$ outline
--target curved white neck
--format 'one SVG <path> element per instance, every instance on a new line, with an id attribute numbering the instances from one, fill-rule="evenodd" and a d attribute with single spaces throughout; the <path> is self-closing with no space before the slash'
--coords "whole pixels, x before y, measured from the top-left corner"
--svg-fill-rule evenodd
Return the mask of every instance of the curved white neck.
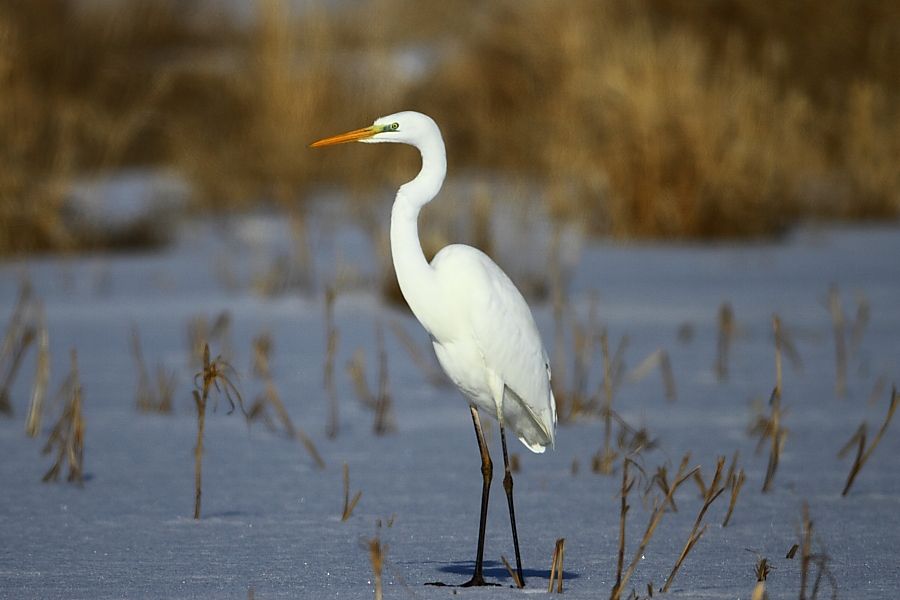
<path id="1" fill-rule="evenodd" d="M 390 236 L 393 263 L 402 294 L 416 317 L 430 333 L 428 316 L 436 310 L 440 294 L 433 284 L 434 272 L 424 255 L 418 235 L 417 220 L 421 208 L 435 197 L 442 186 L 446 173 L 446 156 L 443 142 L 439 135 L 416 145 L 422 156 L 422 168 L 414 179 L 400 187 L 392 208 Z"/>

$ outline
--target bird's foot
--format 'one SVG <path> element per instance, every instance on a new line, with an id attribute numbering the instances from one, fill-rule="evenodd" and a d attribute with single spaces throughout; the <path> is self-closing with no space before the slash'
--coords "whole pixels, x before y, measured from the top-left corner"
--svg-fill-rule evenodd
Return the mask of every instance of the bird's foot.
<path id="1" fill-rule="evenodd" d="M 440 581 L 428 582 L 423 585 L 427 586 L 448 587 L 479 587 L 483 586 L 500 587 L 502 584 L 486 582 L 482 575 L 473 575 L 473 577 L 468 581 L 464 583 L 456 585 L 448 584 Z"/>
<path id="2" fill-rule="evenodd" d="M 459 587 L 471 587 L 492 586 L 499 587 L 501 584 L 494 583 L 490 583 L 486 582 L 481 574 L 476 574 L 468 581 L 460 585 Z"/>

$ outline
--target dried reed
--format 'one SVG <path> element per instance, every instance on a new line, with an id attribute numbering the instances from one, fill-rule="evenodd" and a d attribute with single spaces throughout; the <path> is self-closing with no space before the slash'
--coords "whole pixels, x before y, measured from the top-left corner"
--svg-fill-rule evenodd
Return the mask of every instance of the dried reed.
<path id="1" fill-rule="evenodd" d="M 339 427 L 338 398 L 334 380 L 334 364 L 338 346 L 339 334 L 334 322 L 334 306 L 336 299 L 336 290 L 328 286 L 325 291 L 326 354 L 324 366 L 323 379 L 324 385 L 329 401 L 329 414 L 326 429 L 326 435 L 332 440 L 338 435 Z"/>
<path id="2" fill-rule="evenodd" d="M 136 393 L 136 407 L 141 412 L 152 412 L 164 414 L 172 413 L 173 406 L 173 400 L 176 377 L 175 373 L 166 369 L 163 364 L 157 364 L 155 382 L 151 380 L 144 358 L 140 338 L 140 333 L 137 326 L 133 324 L 131 339 L 131 350 L 138 373 L 138 385 Z"/>
<path id="3" fill-rule="evenodd" d="M 341 520 L 343 522 L 347 521 L 351 516 L 353 511 L 360 499 L 363 491 L 357 491 L 353 496 L 351 500 L 350 496 L 349 467 L 346 461 L 343 465 L 343 506 Z"/>
<path id="4" fill-rule="evenodd" d="M 35 300 L 30 282 L 26 278 L 20 285 L 17 300 L 4 334 L 3 342 L 0 346 L 0 395 L 0 414 L 12 414 L 12 409 L 9 394 L 22 359 L 37 335 L 36 326 L 32 323 Z"/>
<path id="5" fill-rule="evenodd" d="M 551 562 L 550 574 L 547 592 L 552 593 L 555 579 L 557 585 L 556 592 L 561 594 L 563 589 L 565 542 L 565 538 L 560 538 L 556 540 Z"/>
<path id="6" fill-rule="evenodd" d="M 214 388 L 218 396 L 224 395 L 230 405 L 229 415 L 233 411 L 237 403 L 245 414 L 242 397 L 234 382 L 237 376 L 233 367 L 220 356 L 211 362 L 210 357 L 209 344 L 203 344 L 203 369 L 195 375 L 193 396 L 197 410 L 198 424 L 197 442 L 195 448 L 195 497 L 193 519 L 199 519 L 201 514 L 202 470 L 203 445 L 206 413 L 210 391 Z"/>
<path id="7" fill-rule="evenodd" d="M 618 577 L 611 591 L 610 600 L 620 600 L 623 588 L 626 586 L 638 564 L 641 560 L 647 547 L 673 496 L 679 487 L 696 471 L 698 467 L 688 470 L 687 465 L 690 455 L 685 455 L 680 464 L 678 470 L 668 491 L 662 498 L 657 497 L 654 501 L 646 528 L 630 562 L 621 577 Z M 620 547 L 624 547 L 623 536 L 620 535 Z M 628 506 L 624 502 L 623 507 Z M 624 515 L 620 521 L 624 521 Z M 624 507 L 623 511 L 627 511 Z"/>
<path id="8" fill-rule="evenodd" d="M 595 464 L 595 471 L 604 474 L 611 474 L 616 456 L 611 447 L 612 428 L 613 376 L 609 352 L 608 335 L 605 329 L 600 335 L 600 342 L 603 367 L 603 403 L 601 411 L 604 427 L 603 450 Z"/>
<path id="9" fill-rule="evenodd" d="M 707 525 L 701 526 L 704 516 L 711 505 L 724 491 L 726 486 L 723 480 L 722 473 L 726 457 L 718 457 L 715 473 L 705 493 L 702 506 L 699 511 L 687 540 L 664 585 L 661 590 L 664 594 L 668 591 L 679 569 L 690 551 L 706 531 Z"/>
<path id="10" fill-rule="evenodd" d="M 50 361 L 49 336 L 43 307 L 38 303 L 37 313 L 38 327 L 37 337 L 38 341 L 38 350 L 35 375 L 26 423 L 26 432 L 28 436 L 33 438 L 39 435 L 42 418 L 44 401 L 50 377 Z"/>
<path id="11" fill-rule="evenodd" d="M 524 589 L 524 583 L 519 579 L 518 574 L 511 565 L 508 560 L 504 555 L 501 555 L 501 561 L 513 581 L 516 588 L 520 589 Z"/>
<path id="12" fill-rule="evenodd" d="M 387 548 L 381 543 L 380 538 L 377 536 L 368 541 L 369 554 L 370 560 L 372 566 L 374 582 L 374 596 L 375 600 L 382 600 L 383 596 L 383 586 L 382 579 L 383 575 L 384 555 Z"/>
<path id="13" fill-rule="evenodd" d="M 49 454 L 57 446 L 55 462 L 43 477 L 44 482 L 57 480 L 64 462 L 68 464 L 68 472 L 67 481 L 83 485 L 84 434 L 85 428 L 82 412 L 82 391 L 79 376 L 76 351 L 72 348 L 71 355 L 71 370 L 60 391 L 60 395 L 64 397 L 65 401 L 62 414 L 54 426 L 43 449 L 43 454 Z"/>
<path id="14" fill-rule="evenodd" d="M 732 473 L 727 478 L 728 486 L 730 490 L 730 498 L 727 512 L 722 524 L 723 527 L 727 527 L 730 521 L 739 495 L 746 478 L 744 470 L 742 467 L 737 473 Z"/>
<path id="15" fill-rule="evenodd" d="M 247 414 L 247 418 L 251 421 L 261 416 L 266 419 L 268 425 L 274 430 L 274 425 L 270 422 L 265 408 L 272 406 L 286 433 L 291 438 L 300 441 L 318 468 L 325 469 L 325 464 L 313 441 L 302 428 L 295 426 L 281 399 L 270 368 L 270 358 L 272 350 L 271 336 L 267 334 L 261 334 L 253 339 L 253 356 L 252 373 L 263 381 L 264 390 L 256 399 Z"/>
<path id="16" fill-rule="evenodd" d="M 755 568 L 756 580 L 757 582 L 751 594 L 751 600 L 768 600 L 768 596 L 765 585 L 770 569 L 767 559 L 763 557 L 758 560 Z"/>
<path id="17" fill-rule="evenodd" d="M 886 416 L 879 430 L 869 446 L 866 449 L 866 424 L 863 423 L 848 443 L 839 453 L 839 456 L 843 456 L 849 448 L 853 445 L 854 441 L 858 441 L 857 452 L 845 485 L 842 492 L 842 496 L 846 496 L 853 484 L 857 476 L 880 442 L 889 425 L 898 404 L 898 396 L 896 386 L 892 390 L 890 404 Z"/>
<path id="18" fill-rule="evenodd" d="M 862 339 L 871 317 L 871 306 L 867 298 L 860 294 L 857 298 L 857 308 L 856 315 L 851 327 L 849 349 L 851 355 L 859 349 Z"/>
<path id="19" fill-rule="evenodd" d="M 847 350 L 846 345 L 845 318 L 841 304 L 839 291 L 836 285 L 832 285 L 829 289 L 828 296 L 828 308 L 831 315 L 834 334 L 835 345 L 836 377 L 835 389 L 837 396 L 842 398 L 846 396 L 847 376 Z"/>
<path id="20" fill-rule="evenodd" d="M 662 349 L 657 349 L 649 354 L 640 364 L 629 372 L 626 377 L 630 381 L 635 382 L 643 379 L 654 369 L 659 368 L 663 383 L 665 398 L 670 401 L 675 401 L 677 397 L 674 377 L 668 352 Z"/>
<path id="21" fill-rule="evenodd" d="M 726 302 L 721 305 L 718 315 L 718 331 L 717 356 L 715 364 L 715 371 L 719 381 L 725 381 L 728 377 L 728 367 L 730 350 L 736 329 L 733 310 L 730 303 Z"/>

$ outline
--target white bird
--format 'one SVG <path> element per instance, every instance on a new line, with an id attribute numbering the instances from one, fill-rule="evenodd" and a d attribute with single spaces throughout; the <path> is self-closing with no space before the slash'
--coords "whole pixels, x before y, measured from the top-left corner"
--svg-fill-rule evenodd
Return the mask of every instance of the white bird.
<path id="1" fill-rule="evenodd" d="M 388 142 L 410 144 L 421 152 L 422 168 L 416 177 L 399 188 L 392 208 L 390 236 L 392 257 L 400 289 L 414 315 L 430 335 L 439 364 L 469 402 L 482 461 L 483 483 L 478 543 L 473 577 L 463 586 L 486 585 L 483 576 L 483 553 L 492 464 L 479 417 L 479 409 L 497 419 L 500 429 L 505 471 L 504 484 L 508 502 L 519 583 L 524 584 L 517 534 L 505 430 L 507 426 L 531 452 L 541 453 L 555 442 L 556 406 L 550 383 L 549 361 L 529 307 L 510 279 L 487 255 L 475 248 L 457 243 L 441 249 L 429 264 L 422 250 L 416 221 L 421 208 L 437 196 L 446 175 L 446 153 L 440 130 L 431 118 L 418 112 L 406 111 L 379 118 L 370 126 L 313 142 L 311 148 L 354 141 L 370 143 Z"/>

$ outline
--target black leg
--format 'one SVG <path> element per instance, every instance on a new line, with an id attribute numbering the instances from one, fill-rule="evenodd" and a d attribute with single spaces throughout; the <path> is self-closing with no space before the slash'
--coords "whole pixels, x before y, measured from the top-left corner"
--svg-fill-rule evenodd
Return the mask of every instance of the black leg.
<path id="1" fill-rule="evenodd" d="M 513 481 L 510 469 L 506 442 L 505 431 L 501 420 L 500 425 L 500 430 L 505 472 L 503 483 L 507 498 L 514 546 L 517 573 L 520 585 L 524 588 L 525 582 L 521 562 L 517 532 L 513 495 Z"/>
<path id="2" fill-rule="evenodd" d="M 492 473 L 492 463 L 489 452 L 484 436 L 477 408 L 470 406 L 474 426 L 482 461 L 482 467 L 483 483 L 478 541 L 475 569 L 472 578 L 461 587 L 480 586 L 486 585 L 483 576 L 483 560 L 487 513 Z"/>

